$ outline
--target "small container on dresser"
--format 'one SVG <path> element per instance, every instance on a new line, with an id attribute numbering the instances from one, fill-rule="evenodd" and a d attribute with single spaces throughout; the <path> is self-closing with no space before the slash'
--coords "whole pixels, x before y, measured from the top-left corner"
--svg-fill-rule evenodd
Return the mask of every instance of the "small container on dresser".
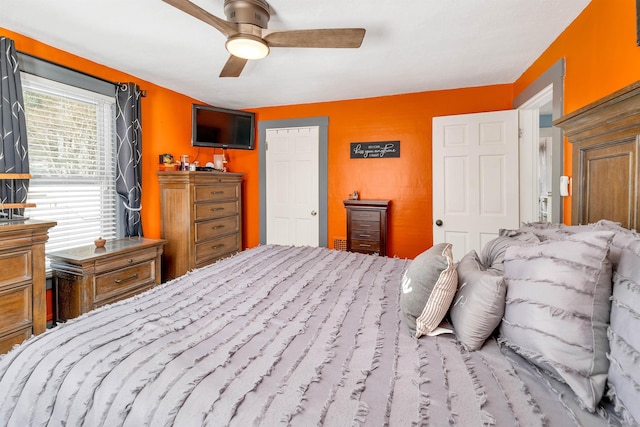
<path id="1" fill-rule="evenodd" d="M 161 283 L 161 256 L 165 240 L 132 237 L 107 241 L 104 247 L 87 246 L 49 253 L 53 275 L 56 303 L 56 317 L 58 321 L 64 321 L 78 316 L 91 310 L 136 295 Z"/>
<path id="2" fill-rule="evenodd" d="M 15 345 L 34 335 L 44 332 L 46 328 L 46 288 L 45 265 L 45 244 L 48 239 L 48 230 L 57 223 L 32 220 L 0 222 L 0 354 L 5 353 Z"/>
<path id="3" fill-rule="evenodd" d="M 343 200 L 347 215 L 347 251 L 386 256 L 387 250 L 387 214 L 390 200 Z"/>
<path id="4" fill-rule="evenodd" d="M 160 196 L 161 238 L 168 240 L 164 251 L 163 280 L 169 280 L 182 275 L 195 268 L 203 267 L 242 250 L 242 174 L 201 171 L 181 172 L 159 171 Z"/>

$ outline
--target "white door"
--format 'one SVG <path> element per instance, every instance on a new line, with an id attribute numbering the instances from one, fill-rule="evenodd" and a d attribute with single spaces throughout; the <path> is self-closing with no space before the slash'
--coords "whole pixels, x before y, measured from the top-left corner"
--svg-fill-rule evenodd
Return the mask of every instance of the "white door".
<path id="1" fill-rule="evenodd" d="M 312 127 L 266 129 L 266 239 L 268 244 L 276 244 L 302 246 L 319 246 L 319 127 Z"/>
<path id="2" fill-rule="evenodd" d="M 452 243 L 454 259 L 459 260 L 474 248 L 479 254 L 484 244 L 497 236 L 500 228 L 519 228 L 518 139 L 518 110 L 494 112 L 460 115 L 433 118 L 433 232 L 434 244 L 442 242 Z"/>

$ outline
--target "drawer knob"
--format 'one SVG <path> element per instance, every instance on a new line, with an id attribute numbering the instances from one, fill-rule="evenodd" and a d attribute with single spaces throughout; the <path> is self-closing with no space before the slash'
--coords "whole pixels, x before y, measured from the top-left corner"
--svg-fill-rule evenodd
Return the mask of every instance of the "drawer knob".
<path id="1" fill-rule="evenodd" d="M 116 279 L 113 281 L 117 284 L 119 284 L 123 282 L 135 279 L 137 279 L 139 274 L 135 273 L 131 276 L 126 278 L 120 279 Z"/>
<path id="2" fill-rule="evenodd" d="M 364 228 L 367 228 L 371 226 L 370 224 L 361 224 L 360 226 Z"/>
<path id="3" fill-rule="evenodd" d="M 358 246 L 363 247 L 371 247 L 371 245 L 367 244 L 361 244 Z"/>
<path id="4" fill-rule="evenodd" d="M 212 191 L 211 194 L 213 195 L 224 194 L 224 191 Z"/>
<path id="5" fill-rule="evenodd" d="M 128 259 L 128 263 L 130 264 L 133 263 L 133 259 Z"/>
<path id="6" fill-rule="evenodd" d="M 220 245 L 216 245 L 211 248 L 214 250 L 215 250 L 223 248 L 226 245 L 222 244 L 218 244 Z"/>
<path id="7" fill-rule="evenodd" d="M 371 235 L 369 234 L 360 234 L 360 237 L 371 237 Z"/>
<path id="8" fill-rule="evenodd" d="M 225 209 L 226 208 L 221 207 L 217 207 L 215 208 L 211 208 L 211 210 L 212 212 L 221 211 Z"/>
<path id="9" fill-rule="evenodd" d="M 214 230 L 222 229 L 226 227 L 223 225 L 216 225 L 218 226 L 214 226 L 213 229 Z"/>

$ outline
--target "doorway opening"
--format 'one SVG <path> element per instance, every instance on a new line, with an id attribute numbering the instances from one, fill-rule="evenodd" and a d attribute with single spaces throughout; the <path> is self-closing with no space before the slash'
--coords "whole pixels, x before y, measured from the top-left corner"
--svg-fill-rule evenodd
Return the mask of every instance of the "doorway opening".
<path id="1" fill-rule="evenodd" d="M 564 59 L 561 59 L 551 67 L 517 96 L 513 103 L 513 107 L 519 110 L 521 132 L 520 145 L 520 214 L 521 222 L 551 222 L 558 223 L 563 220 L 562 198 L 559 191 L 560 185 L 560 177 L 563 173 L 563 134 L 561 129 L 551 125 L 552 121 L 563 116 Z"/>
<path id="2" fill-rule="evenodd" d="M 318 126 L 318 179 L 318 208 L 316 214 L 318 218 L 318 246 L 323 247 L 328 247 L 328 120 L 328 116 L 296 119 L 272 120 L 259 120 L 258 125 L 259 184 L 259 198 L 260 244 L 267 244 L 267 170 L 266 151 L 267 129 L 278 129 L 312 127 Z"/>

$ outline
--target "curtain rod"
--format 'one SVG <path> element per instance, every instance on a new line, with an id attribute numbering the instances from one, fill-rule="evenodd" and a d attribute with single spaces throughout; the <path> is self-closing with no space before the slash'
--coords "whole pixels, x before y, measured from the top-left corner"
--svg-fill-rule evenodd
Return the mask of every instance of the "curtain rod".
<path id="1" fill-rule="evenodd" d="M 121 82 L 114 82 L 91 74 L 63 65 L 54 62 L 34 55 L 17 50 L 19 54 L 50 65 L 51 66 L 56 67 L 67 70 L 71 72 L 76 73 L 91 79 L 94 79 L 103 83 L 109 84 L 115 87 L 121 84 Z M 146 98 L 147 91 L 145 90 L 141 90 L 141 96 Z M 22 71 L 28 72 L 31 70 L 26 70 L 21 67 Z"/>

